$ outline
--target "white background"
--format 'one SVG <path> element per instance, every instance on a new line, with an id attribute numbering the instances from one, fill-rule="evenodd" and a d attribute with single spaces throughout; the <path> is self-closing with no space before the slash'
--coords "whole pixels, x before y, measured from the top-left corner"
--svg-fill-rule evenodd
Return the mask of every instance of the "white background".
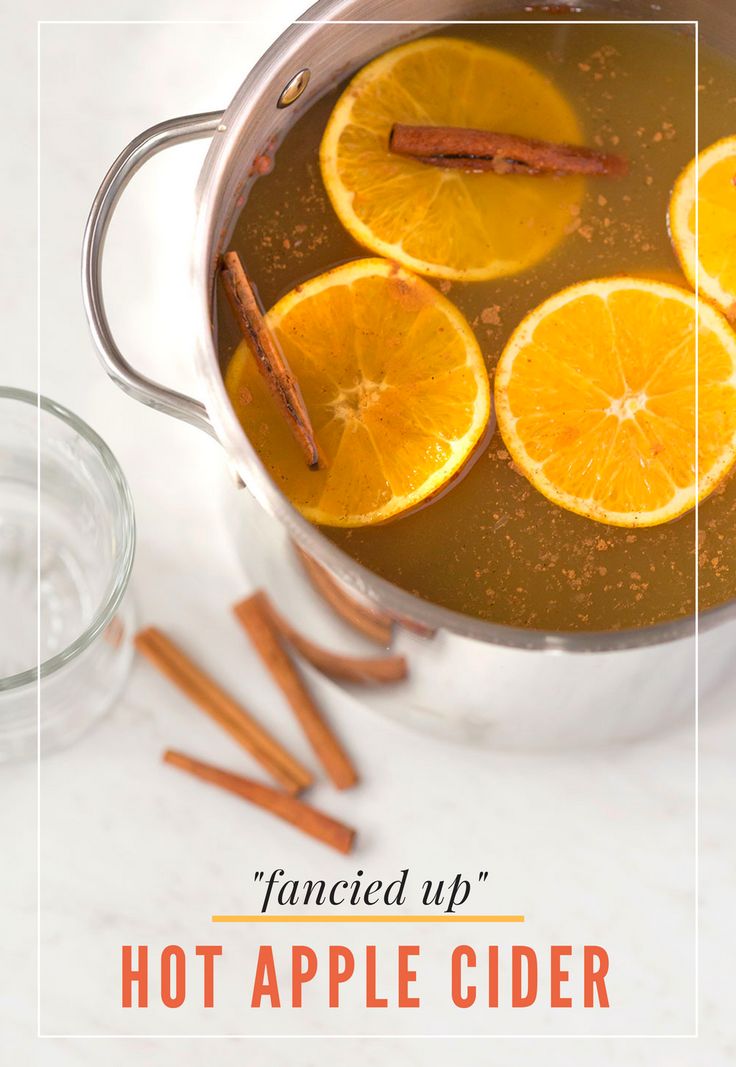
<path id="1" fill-rule="evenodd" d="M 283 828 L 159 765 L 159 750 L 171 743 L 237 768 L 231 745 L 144 666 L 137 666 L 125 698 L 110 718 L 76 747 L 50 760 L 43 770 L 44 948 L 44 1031 L 86 1033 L 120 1030 L 238 1032 L 238 1003 L 230 997 L 215 1021 L 191 1014 L 122 1019 L 108 1008 L 117 996 L 116 946 L 127 940 L 159 943 L 213 940 L 209 912 L 255 910 L 252 869 L 289 865 L 299 877 L 349 873 L 358 866 L 387 877 L 408 865 L 416 877 L 490 869 L 482 910 L 526 912 L 525 942 L 601 940 L 623 959 L 630 1030 L 676 1032 L 692 1028 L 684 1009 L 691 973 L 692 733 L 687 730 L 616 753 L 555 757 L 504 756 L 452 746 L 409 733 L 330 693 L 327 706 L 359 760 L 364 785 L 348 798 L 321 787 L 314 801 L 361 827 L 361 851 L 347 865 Z M 86 211 L 105 168 L 126 140 L 163 117 L 224 106 L 247 71 L 300 5 L 271 4 L 267 16 L 246 27 L 46 27 L 42 32 L 41 389 L 85 417 L 106 438 L 129 476 L 136 503 L 140 539 L 134 579 L 141 620 L 165 626 L 198 652 L 220 679 L 244 695 L 287 738 L 289 719 L 228 616 L 228 605 L 249 588 L 231 553 L 220 514 L 219 449 L 196 432 L 138 406 L 115 391 L 97 365 L 82 316 L 78 278 L 79 242 Z M 31 765 L 1 769 L 3 975 L 0 1038 L 15 1063 L 127 1063 L 145 1050 L 148 1063 L 188 1063 L 237 1060 L 256 1063 L 439 1062 L 454 1054 L 477 1063 L 728 1063 L 732 1028 L 726 1003 L 730 892 L 736 881 L 728 834 L 733 822 L 733 684 L 705 708 L 701 731 L 701 1040 L 466 1042 L 453 1051 L 447 1041 L 171 1042 L 28 1041 L 35 1028 L 35 770 Z M 129 191 L 110 239 L 111 316 L 124 348 L 143 369 L 186 391 L 193 386 L 187 312 L 187 274 L 194 180 L 205 148 L 199 144 L 157 158 Z M 2 259 L 3 383 L 35 386 L 33 87 L 31 79 L 5 146 L 14 235 Z M 18 20 L 19 41 L 3 71 L 13 87 L 34 71 L 35 24 Z M 158 5 L 160 18 L 245 18 L 258 12 L 241 5 Z M 54 8 L 38 17 L 155 17 L 150 6 Z M 278 1020 L 266 1028 L 335 1030 L 335 1021 L 310 1017 L 311 1027 Z M 235 950 L 245 937 L 217 930 Z"/>

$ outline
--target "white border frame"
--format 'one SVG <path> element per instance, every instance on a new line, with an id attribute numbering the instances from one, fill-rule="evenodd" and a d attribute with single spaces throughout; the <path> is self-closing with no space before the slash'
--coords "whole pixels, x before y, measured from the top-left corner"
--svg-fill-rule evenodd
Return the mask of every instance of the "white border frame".
<path id="1" fill-rule="evenodd" d="M 452 1040 L 475 1041 L 500 1040 L 696 1040 L 700 1037 L 700 597 L 700 505 L 695 503 L 694 612 L 694 735 L 693 739 L 694 817 L 694 1032 L 679 1034 L 271 1034 L 44 1034 L 41 1029 L 41 680 L 36 682 L 36 1038 L 43 1040 L 321 1040 Z M 36 377 L 38 397 L 42 398 L 41 355 L 41 33 L 42 26 L 243 26 L 258 25 L 263 19 L 117 19 L 93 18 L 85 19 L 36 19 Z M 694 29 L 694 131 L 695 189 L 699 187 L 700 107 L 700 19 L 559 19 L 555 19 L 555 26 L 688 26 Z M 290 26 L 548 26 L 551 19 L 300 19 L 293 19 Z M 698 200 L 695 196 L 695 491 L 699 487 L 700 475 L 698 451 L 699 430 L 700 300 L 699 219 Z M 37 522 L 36 535 L 36 599 L 37 613 L 36 660 L 41 665 L 41 405 L 39 400 L 36 430 Z"/>

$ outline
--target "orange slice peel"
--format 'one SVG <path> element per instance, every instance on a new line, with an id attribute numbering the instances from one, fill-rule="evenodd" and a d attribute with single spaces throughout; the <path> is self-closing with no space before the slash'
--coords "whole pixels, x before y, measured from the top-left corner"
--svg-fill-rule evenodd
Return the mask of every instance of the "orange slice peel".
<path id="1" fill-rule="evenodd" d="M 736 135 L 717 142 L 705 149 L 685 167 L 674 186 L 669 206 L 668 221 L 672 242 L 684 273 L 692 287 L 721 309 L 732 322 L 736 321 Z"/>

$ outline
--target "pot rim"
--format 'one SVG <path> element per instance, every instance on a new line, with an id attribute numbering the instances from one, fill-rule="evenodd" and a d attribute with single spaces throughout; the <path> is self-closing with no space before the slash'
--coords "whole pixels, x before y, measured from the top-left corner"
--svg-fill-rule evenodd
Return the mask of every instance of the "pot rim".
<path id="1" fill-rule="evenodd" d="M 204 161 L 197 188 L 197 212 L 192 270 L 198 301 L 197 369 L 206 399 L 207 410 L 217 436 L 241 480 L 263 508 L 284 526 L 291 537 L 311 556 L 352 589 L 397 617 L 410 620 L 429 631 L 444 630 L 470 639 L 508 647 L 565 652 L 599 652 L 638 648 L 685 638 L 736 617 L 736 598 L 700 613 L 644 627 L 609 631 L 549 631 L 510 626 L 479 619 L 422 599 L 368 570 L 327 538 L 291 505 L 267 472 L 238 421 L 226 391 L 212 334 L 213 254 L 217 250 L 216 209 L 224 193 L 232 146 L 240 141 L 250 117 L 257 110 L 263 89 L 276 68 L 284 68 L 284 85 L 299 66 L 298 51 L 319 31 L 320 22 L 340 21 L 339 16 L 353 6 L 354 0 L 320 0 L 275 40 L 246 77 L 227 108 Z M 254 157 L 261 147 L 254 146 Z"/>

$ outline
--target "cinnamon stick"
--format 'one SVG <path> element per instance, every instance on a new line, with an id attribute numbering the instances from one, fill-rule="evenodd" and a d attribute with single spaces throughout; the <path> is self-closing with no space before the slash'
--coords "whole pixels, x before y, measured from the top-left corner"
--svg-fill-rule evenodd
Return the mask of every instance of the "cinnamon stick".
<path id="1" fill-rule="evenodd" d="M 322 716 L 291 658 L 282 645 L 271 619 L 264 593 L 258 592 L 233 606 L 236 616 L 246 630 L 252 643 L 274 679 L 286 697 L 313 749 L 335 786 L 340 789 L 348 788 L 357 782 L 357 774 L 348 756 Z"/>
<path id="2" fill-rule="evenodd" d="M 254 720 L 247 710 L 224 691 L 161 631 L 154 627 L 149 627 L 135 635 L 135 646 L 146 658 L 257 760 L 272 777 L 291 793 L 296 793 L 312 784 L 312 775 L 288 751 Z"/>
<path id="3" fill-rule="evenodd" d="M 434 166 L 479 172 L 488 171 L 502 174 L 517 173 L 534 176 L 544 174 L 598 176 L 620 176 L 626 173 L 628 165 L 624 157 L 605 153 L 583 146 L 551 142 L 491 131 L 449 126 L 419 126 L 394 124 L 389 135 L 389 151 Z"/>
<path id="4" fill-rule="evenodd" d="M 297 382 L 266 324 L 249 280 L 237 253 L 230 251 L 222 256 L 221 278 L 228 300 L 241 331 L 252 352 L 259 370 L 285 418 L 311 469 L 325 466 L 324 459 L 317 444 L 312 425 Z"/>
<path id="5" fill-rule="evenodd" d="M 303 550 L 300 546 L 293 542 L 296 552 L 313 587 L 341 618 L 359 632 L 382 647 L 389 647 L 392 641 L 392 621 L 391 616 L 355 598 L 348 592 L 316 561 Z"/>
<path id="6" fill-rule="evenodd" d="M 264 593 L 263 605 L 267 607 L 273 624 L 282 637 L 306 660 L 325 675 L 339 680 L 362 684 L 380 684 L 397 682 L 406 678 L 408 671 L 405 656 L 395 656 L 360 657 L 335 653 L 313 642 L 294 627 L 277 610 Z"/>
<path id="7" fill-rule="evenodd" d="M 321 841 L 342 853 L 350 853 L 356 831 L 318 810 L 280 791 L 198 760 L 178 751 L 168 749 L 163 756 L 163 761 L 200 779 L 240 796 L 256 806 L 290 823 L 303 832 Z"/>

